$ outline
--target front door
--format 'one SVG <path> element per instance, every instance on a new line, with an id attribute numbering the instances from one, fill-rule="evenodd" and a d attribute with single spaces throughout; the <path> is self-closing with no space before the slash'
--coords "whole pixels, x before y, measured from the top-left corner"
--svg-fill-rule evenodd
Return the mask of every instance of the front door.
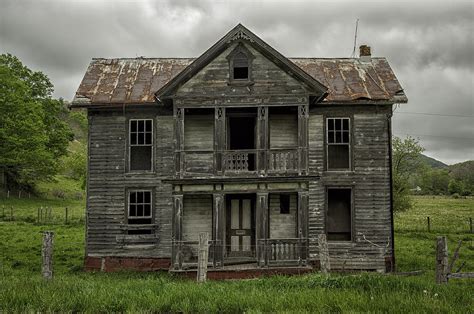
<path id="1" fill-rule="evenodd" d="M 254 246 L 254 212 L 253 199 L 249 197 L 233 197 L 229 199 L 227 226 L 227 240 L 228 256 L 254 256 Z"/>

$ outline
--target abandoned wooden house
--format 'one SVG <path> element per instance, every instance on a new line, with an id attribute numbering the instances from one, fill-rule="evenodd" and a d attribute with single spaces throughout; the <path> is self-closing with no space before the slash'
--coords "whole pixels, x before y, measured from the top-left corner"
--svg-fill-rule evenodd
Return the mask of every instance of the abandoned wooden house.
<path id="1" fill-rule="evenodd" d="M 198 58 L 149 58 L 93 59 L 76 93 L 71 107 L 88 109 L 89 147 L 87 197 L 86 268 L 109 271 L 122 268 L 146 270 L 165 269 L 177 272 L 196 271 L 198 233 L 209 232 L 209 276 L 224 278 L 271 272 L 293 273 L 310 271 L 320 266 L 318 235 L 327 235 L 331 269 L 390 271 L 394 264 L 391 177 L 391 121 L 393 104 L 408 102 L 404 92 L 385 58 L 372 57 L 370 47 L 361 45 L 359 58 L 287 58 L 239 23 Z"/>

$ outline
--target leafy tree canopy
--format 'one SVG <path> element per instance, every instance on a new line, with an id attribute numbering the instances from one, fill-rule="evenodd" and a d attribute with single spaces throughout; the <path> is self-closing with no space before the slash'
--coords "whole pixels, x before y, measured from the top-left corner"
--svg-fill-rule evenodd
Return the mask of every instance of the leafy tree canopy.
<path id="1" fill-rule="evenodd" d="M 52 98 L 53 86 L 46 75 L 41 72 L 35 72 L 24 66 L 18 58 L 10 54 L 1 54 L 0 59 L 0 169 L 6 173 L 9 183 L 30 187 L 40 180 L 49 180 L 58 170 L 59 158 L 67 153 L 68 142 L 72 140 L 73 134 L 69 126 L 61 119 L 66 109 L 61 99 L 57 100 Z"/>
<path id="2" fill-rule="evenodd" d="M 410 186 L 409 182 L 410 176 L 414 171 L 422 165 L 420 158 L 420 154 L 425 150 L 420 145 L 416 139 L 409 136 L 403 140 L 397 137 L 393 137 L 392 142 L 392 164 L 393 170 L 392 174 L 393 186 L 393 207 L 394 211 L 401 211 L 406 210 L 412 207 L 412 202 L 410 196 Z"/>

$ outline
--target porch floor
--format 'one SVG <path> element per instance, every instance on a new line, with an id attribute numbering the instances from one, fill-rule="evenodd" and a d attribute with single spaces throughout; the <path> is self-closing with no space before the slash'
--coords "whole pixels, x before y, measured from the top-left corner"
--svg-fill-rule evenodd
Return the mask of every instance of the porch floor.
<path id="1" fill-rule="evenodd" d="M 309 273 L 313 271 L 313 266 L 280 266 L 258 267 L 256 263 L 245 263 L 247 264 L 228 265 L 218 268 L 208 268 L 207 273 L 207 277 L 211 280 L 234 279 L 241 279 L 256 278 L 265 276 L 280 275 L 296 275 Z M 169 272 L 190 278 L 195 279 L 197 275 L 197 269 L 193 268 L 194 269 L 184 269 L 178 270 L 170 269 Z"/>

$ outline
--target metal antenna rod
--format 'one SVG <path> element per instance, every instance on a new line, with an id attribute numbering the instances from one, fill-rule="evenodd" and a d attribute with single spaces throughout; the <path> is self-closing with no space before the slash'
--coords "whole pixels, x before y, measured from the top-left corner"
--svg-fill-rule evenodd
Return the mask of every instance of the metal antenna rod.
<path id="1" fill-rule="evenodd" d="M 357 18 L 356 22 L 355 33 L 354 42 L 353 51 L 351 57 L 354 58 L 356 53 L 357 37 L 358 29 L 358 25 L 359 19 Z"/>

